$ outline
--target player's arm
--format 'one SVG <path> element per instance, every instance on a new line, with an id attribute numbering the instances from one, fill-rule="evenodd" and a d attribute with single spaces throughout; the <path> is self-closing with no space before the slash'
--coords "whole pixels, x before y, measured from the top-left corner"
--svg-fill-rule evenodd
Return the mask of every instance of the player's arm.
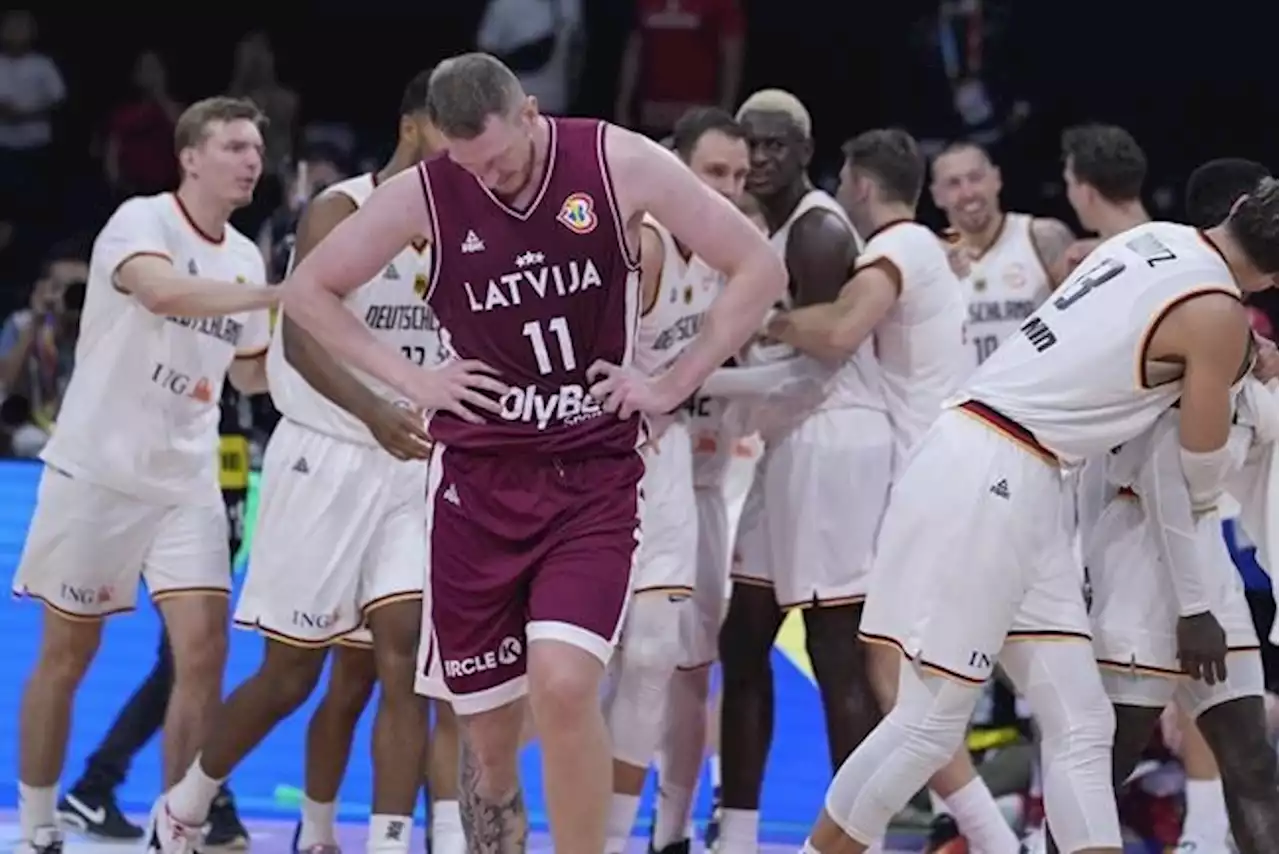
<path id="1" fill-rule="evenodd" d="M 863 263 L 845 285 L 834 302 L 800 308 L 774 318 L 767 328 L 768 334 L 823 361 L 838 362 L 854 353 L 892 308 L 900 295 L 901 275 L 897 265 L 883 256 Z"/>
<path id="2" fill-rule="evenodd" d="M 342 298 L 374 277 L 414 238 L 432 231 L 419 169 L 405 170 L 377 188 L 363 206 L 343 218 L 313 246 L 282 284 L 284 317 L 315 338 L 316 343 L 334 356 L 390 385 L 412 399 L 419 369 L 386 343 L 380 342 L 360 320 L 342 306 Z"/>
<path id="3" fill-rule="evenodd" d="M 1062 282 L 1070 270 L 1066 265 L 1066 252 L 1076 241 L 1076 236 L 1069 227 L 1059 220 L 1052 218 L 1034 218 L 1030 226 L 1030 234 L 1034 249 L 1049 275 L 1054 286 Z"/>
<path id="4" fill-rule="evenodd" d="M 1140 468 L 1136 489 L 1165 570 L 1168 574 L 1178 604 L 1180 616 L 1189 616 L 1209 611 L 1211 607 L 1212 563 L 1203 559 L 1199 553 L 1195 519 L 1187 483 L 1183 474 L 1176 417 L 1168 412 L 1155 426 L 1148 456 Z"/>
<path id="5" fill-rule="evenodd" d="M 147 311 L 160 316 L 196 317 L 219 316 L 269 308 L 279 300 L 279 294 L 269 285 L 219 281 L 186 275 L 175 268 L 171 259 L 159 251 L 140 250 L 118 264 L 113 281 L 119 290 L 134 297 Z"/>
<path id="6" fill-rule="evenodd" d="M 316 391 L 339 407 L 365 421 L 382 401 L 369 387 L 355 377 L 327 352 L 315 338 L 286 315 L 282 315 L 280 331 L 285 358 Z M 308 206 L 301 219 L 296 237 L 294 264 L 301 263 L 334 228 L 358 209 L 353 201 L 341 193 L 330 193 L 315 200 Z"/>
<path id="7" fill-rule="evenodd" d="M 641 297 L 642 315 L 647 315 L 656 305 L 660 291 L 662 270 L 665 260 L 665 249 L 661 238 L 656 229 L 645 222 L 640 229 L 641 247 L 640 259 L 641 267 Z"/>
<path id="8" fill-rule="evenodd" d="M 664 396 L 680 402 L 693 393 L 710 374 L 736 352 L 761 325 L 768 309 L 783 293 L 787 276 L 781 260 L 769 245 L 764 235 L 730 202 L 707 187 L 670 152 L 640 135 L 612 126 L 607 129 L 606 146 L 623 215 L 633 222 L 646 211 L 671 231 L 674 236 L 708 264 L 728 276 L 726 285 L 705 314 L 700 333 L 657 381 Z"/>
<path id="9" fill-rule="evenodd" d="M 237 355 L 229 367 L 227 376 L 228 380 L 236 390 L 245 395 L 252 395 L 266 393 L 268 389 L 265 351 L 253 354 Z"/>

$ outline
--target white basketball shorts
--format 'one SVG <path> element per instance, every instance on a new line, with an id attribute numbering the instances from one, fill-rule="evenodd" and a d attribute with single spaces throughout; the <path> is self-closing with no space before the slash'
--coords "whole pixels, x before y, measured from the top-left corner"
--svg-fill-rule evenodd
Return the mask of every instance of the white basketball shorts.
<path id="1" fill-rule="evenodd" d="M 811 605 L 834 605 L 860 601 L 866 595 L 874 545 L 888 499 L 893 463 L 893 438 L 887 414 L 872 410 L 852 408 L 815 412 L 794 430 L 767 446 L 745 503 L 734 550 L 733 580 L 737 583 L 772 586 L 779 604 L 783 609 Z"/>
<path id="2" fill-rule="evenodd" d="M 682 645 L 686 655 L 680 667 L 687 669 L 702 667 L 718 659 L 718 635 L 726 610 L 729 563 L 729 530 L 728 505 L 724 489 L 716 486 L 694 490 L 697 512 L 697 569 L 691 607 L 683 612 L 681 629 Z"/>
<path id="3" fill-rule="evenodd" d="M 641 487 L 644 498 L 641 522 L 642 535 L 632 584 L 634 593 L 652 593 L 663 592 L 674 595 L 690 595 L 694 588 L 698 547 L 698 530 L 692 518 L 695 506 L 693 479 L 692 439 L 687 424 L 678 419 L 668 426 L 659 438 L 642 452 L 645 464 Z"/>
<path id="4" fill-rule="evenodd" d="M 139 579 L 144 579 L 154 602 L 179 594 L 228 595 L 230 588 L 230 562 L 226 509 L 211 483 L 208 503 L 164 506 L 149 503 L 46 466 L 41 476 L 36 507 L 13 584 L 13 594 L 38 599 L 54 612 L 70 618 L 98 618 L 135 609 Z"/>
<path id="5" fill-rule="evenodd" d="M 426 568 L 425 508 L 426 462 L 400 462 L 381 449 L 340 440 L 283 419 L 269 441 L 264 456 L 258 520 L 244 587 L 234 616 L 237 626 L 257 629 L 271 639 L 302 646 L 325 646 L 362 628 L 366 613 L 380 606 L 422 596 Z"/>
<path id="6" fill-rule="evenodd" d="M 1221 533 L 1221 522 L 1216 513 L 1199 520 L 1200 552 L 1214 576 L 1210 608 L 1224 630 L 1231 655 L 1227 681 L 1211 686 L 1182 675 L 1177 656 L 1176 626 L 1179 614 L 1178 604 L 1140 499 L 1128 490 L 1107 505 L 1093 531 L 1087 560 L 1092 596 L 1090 611 L 1095 654 L 1103 671 L 1104 684 L 1114 703 L 1160 707 L 1172 700 L 1193 715 L 1227 700 L 1263 693 L 1263 681 L 1256 632 L 1240 578 Z"/>
<path id="7" fill-rule="evenodd" d="M 916 448 L 894 488 L 877 547 L 870 593 L 861 619 L 861 638 L 895 646 L 927 669 L 969 683 L 985 683 L 1007 639 L 1090 638 L 1083 592 L 1083 569 L 1074 558 L 1067 506 L 1073 506 L 1074 495 L 1056 460 L 1025 431 L 979 405 L 944 411 Z"/>

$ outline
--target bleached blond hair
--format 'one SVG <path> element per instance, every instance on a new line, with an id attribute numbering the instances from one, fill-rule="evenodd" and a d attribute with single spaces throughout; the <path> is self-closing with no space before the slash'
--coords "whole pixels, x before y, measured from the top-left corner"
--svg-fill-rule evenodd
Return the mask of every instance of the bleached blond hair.
<path id="1" fill-rule="evenodd" d="M 797 97 L 784 90 L 773 88 L 757 91 L 748 97 L 738 109 L 735 118 L 740 121 L 747 112 L 766 112 L 781 113 L 787 115 L 797 127 L 806 139 L 811 137 L 812 123 L 809 112 Z"/>

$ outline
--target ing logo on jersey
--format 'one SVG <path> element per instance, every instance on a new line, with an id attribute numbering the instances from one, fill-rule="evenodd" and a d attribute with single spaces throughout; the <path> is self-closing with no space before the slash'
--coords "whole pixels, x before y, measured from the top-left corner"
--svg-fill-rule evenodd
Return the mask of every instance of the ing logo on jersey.
<path id="1" fill-rule="evenodd" d="M 577 234 L 587 234 L 593 231 L 597 225 L 598 219 L 593 209 L 593 201 L 590 194 L 579 192 L 572 194 L 566 198 L 557 217 L 558 221 Z"/>

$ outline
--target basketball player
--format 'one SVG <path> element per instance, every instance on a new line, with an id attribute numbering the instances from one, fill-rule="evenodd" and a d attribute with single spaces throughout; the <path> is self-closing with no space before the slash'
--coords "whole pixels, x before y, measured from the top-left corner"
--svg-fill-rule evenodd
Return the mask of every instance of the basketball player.
<path id="1" fill-rule="evenodd" d="M 846 358 L 874 336 L 894 439 L 894 469 L 900 472 L 909 454 L 940 413 L 943 402 L 956 391 L 964 365 L 963 334 L 965 311 L 961 289 L 944 250 L 931 231 L 915 222 L 916 206 L 924 183 L 925 163 L 913 138 L 903 130 L 871 130 L 847 142 L 838 197 L 858 232 L 869 237 L 853 273 L 835 303 L 802 308 L 774 317 L 768 333 L 806 353 L 830 361 Z M 963 747 L 931 780 L 931 790 L 943 800 L 969 844 L 983 852 L 1016 852 L 1019 844 L 991 794 L 974 769 L 967 748 Z M 882 709 L 888 711 L 894 704 L 902 654 L 893 645 L 873 644 L 866 652 Z"/>
<path id="2" fill-rule="evenodd" d="M 766 451 L 745 507 L 734 552 L 743 562 L 734 568 L 731 598 L 719 639 L 724 681 L 721 724 L 723 808 L 719 844 L 727 854 L 757 850 L 760 792 L 773 725 L 772 645 L 787 609 L 803 607 L 807 648 L 823 703 L 831 762 L 834 769 L 872 727 L 879 716 L 854 638 L 861 609 L 864 575 L 889 486 L 892 438 L 870 342 L 840 364 L 818 406 L 797 412 L 796 425 Z M 806 174 L 813 147 L 809 112 L 792 94 L 765 89 L 749 97 L 737 112 L 751 143 L 751 167 L 746 187 L 760 202 L 771 230 L 770 242 L 787 267 L 791 286 L 781 305 L 800 306 L 834 303 L 852 268 L 860 241 L 836 200 L 812 186 Z M 794 356 L 790 346 L 752 347 L 756 360 Z M 847 508 L 847 515 L 832 516 L 833 506 Z"/>
<path id="3" fill-rule="evenodd" d="M 218 404 L 224 377 L 248 394 L 265 389 L 263 353 L 269 332 L 266 309 L 276 301 L 255 245 L 226 222 L 234 210 L 249 203 L 262 169 L 261 113 L 248 101 L 215 97 L 192 105 L 179 117 L 174 134 L 183 176 L 178 192 L 130 199 L 118 208 L 94 242 L 73 376 L 64 396 L 55 433 L 41 455 L 46 467 L 13 591 L 46 605 L 40 654 L 24 691 L 19 728 L 20 852 L 61 850 L 54 814 L 75 690 L 98 650 L 104 616 L 132 610 L 143 577 L 169 633 L 175 678 L 164 725 L 164 780 L 174 782 L 204 736 L 207 715 L 219 699 L 226 646 L 226 598 L 230 587 L 227 521 L 217 482 Z"/>
<path id="4" fill-rule="evenodd" d="M 656 425 L 658 436 L 644 450 L 646 468 L 641 484 L 645 497 L 642 540 L 633 585 L 634 598 L 626 619 L 614 667 L 615 675 L 605 707 L 613 749 L 613 802 L 610 810 L 608 854 L 622 854 L 632 831 L 647 772 L 663 734 L 664 715 L 653 713 L 669 703 L 677 667 L 686 663 L 685 642 L 694 604 L 690 597 L 698 586 L 715 585 L 710 594 L 723 603 L 723 571 L 713 581 L 698 571 L 699 525 L 690 525 L 689 510 L 698 506 L 695 495 L 692 429 L 696 421 L 682 408 Z M 704 315 L 722 287 L 722 275 L 688 252 L 661 223 L 646 217 L 641 230 L 642 313 L 637 341 L 636 366 L 656 376 L 666 370 L 697 334 Z M 731 202 L 741 196 L 748 167 L 748 149 L 742 130 L 732 116 L 716 108 L 695 108 L 680 118 L 673 131 L 673 148 L 699 179 Z M 705 689 L 700 700 L 682 685 L 678 696 L 693 699 L 671 713 L 694 719 L 681 725 L 705 721 Z M 699 678 L 683 670 L 680 679 Z M 704 744 L 700 740 L 696 749 L 699 760 Z"/>
<path id="5" fill-rule="evenodd" d="M 966 295 L 970 315 L 966 327 L 970 370 L 983 362 L 1036 309 L 1058 282 L 1053 273 L 1059 257 L 1076 238 L 1067 226 L 1055 219 L 1001 211 L 999 198 L 1002 187 L 1001 173 L 984 149 L 972 142 L 959 142 L 948 147 L 934 159 L 931 191 L 934 203 L 946 214 Z"/>
<path id="6" fill-rule="evenodd" d="M 329 645 L 368 626 L 381 690 L 373 738 L 374 799 L 370 825 L 370 851 L 407 851 L 413 810 L 421 782 L 427 725 L 425 704 L 414 692 L 425 544 L 421 523 L 429 441 L 420 416 L 391 390 L 370 386 L 340 365 L 285 315 L 272 342 L 269 361 L 273 398 L 283 416 L 264 454 L 260 518 L 244 588 L 234 617 L 239 626 L 256 628 L 267 640 L 258 671 L 229 695 L 221 714 L 222 726 L 212 729 L 186 775 L 153 809 L 152 849 L 168 851 L 196 843 L 216 789 L 241 759 L 310 695 L 319 677 Z M 426 289 L 425 245 L 405 240 L 396 254 L 347 299 L 343 310 L 412 364 L 434 365 L 440 358 L 435 319 L 421 301 Z M 300 225 L 295 252 L 302 259 L 337 225 L 360 209 L 376 187 L 433 152 L 433 132 L 426 119 L 428 71 L 411 80 L 402 100 L 398 146 L 382 171 L 333 184 L 310 204 Z M 330 839 L 299 840 L 304 847 L 335 844 Z"/>
<path id="7" fill-rule="evenodd" d="M 883 834 L 890 818 L 959 747 L 976 701 L 997 660 L 1032 708 L 1040 731 L 1048 821 L 1064 851 L 1120 851 L 1121 840 L 1110 776 L 1114 718 L 1094 663 L 1069 518 L 1073 494 L 1061 470 L 1131 440 L 1179 401 L 1181 474 L 1195 492 L 1213 487 L 1225 471 L 1232 389 L 1249 363 L 1251 336 L 1239 292 L 1274 286 L 1277 266 L 1277 191 L 1271 180 L 1245 197 L 1228 220 L 1202 235 L 1192 228 L 1162 223 L 1141 226 L 1100 245 L 1089 268 L 1079 270 L 977 371 L 917 447 L 895 489 L 877 548 L 877 563 L 862 629 L 864 636 L 898 645 L 911 664 L 901 668 L 897 705 L 837 773 L 805 852 L 862 852 Z"/>
<path id="8" fill-rule="evenodd" d="M 543 118 L 509 69 L 488 54 L 467 54 L 444 61 L 431 76 L 428 110 L 449 151 L 381 188 L 304 261 L 285 285 L 286 310 L 330 349 L 430 411 L 429 428 L 435 441 L 428 484 L 429 576 L 434 611 L 428 662 L 439 660 L 463 728 L 460 796 L 470 847 L 514 850 L 528 835 L 517 775 L 517 750 L 526 693 L 541 742 L 553 847 L 563 854 L 599 854 L 606 842 L 611 750 L 599 700 L 601 683 L 626 609 L 637 535 L 640 431 L 637 415 L 670 413 L 757 328 L 784 284 L 781 263 L 746 219 L 658 144 L 604 122 Z M 704 317 L 700 333 L 660 377 L 645 377 L 631 366 L 640 299 L 637 280 L 640 220 L 648 212 L 694 253 L 730 279 Z M 441 324 L 442 342 L 457 358 L 434 370 L 411 365 L 339 307 L 341 298 L 419 234 L 434 245 L 427 297 Z"/>
<path id="9" fill-rule="evenodd" d="M 1093 124 L 1071 127 L 1063 132 L 1061 142 L 1064 181 L 1068 200 L 1085 230 L 1097 234 L 1098 238 L 1076 241 L 1065 251 L 1056 268 L 1056 276 L 1060 281 L 1103 240 L 1151 220 L 1140 197 L 1148 164 L 1143 150 L 1129 133 L 1119 126 Z M 1221 222 L 1225 215 L 1212 223 Z"/>
<path id="10" fill-rule="evenodd" d="M 1108 476 L 1119 486 L 1094 529 L 1093 550 L 1085 555 L 1090 569 L 1093 644 L 1116 716 L 1113 780 L 1120 787 L 1135 768 L 1164 707 L 1172 700 L 1201 730 L 1221 767 L 1235 841 L 1242 852 L 1274 851 L 1277 835 L 1276 764 L 1269 750 L 1262 664 L 1251 614 L 1222 533 L 1222 521 L 1216 506 L 1221 493 L 1190 494 L 1179 469 L 1177 412 L 1162 415 L 1152 430 L 1110 454 Z M 1253 441 L 1275 441 L 1275 413 L 1256 411 L 1251 394 L 1240 394 L 1230 435 L 1236 464 L 1242 462 Z M 1259 397 L 1273 410 L 1275 397 L 1263 390 Z"/>

